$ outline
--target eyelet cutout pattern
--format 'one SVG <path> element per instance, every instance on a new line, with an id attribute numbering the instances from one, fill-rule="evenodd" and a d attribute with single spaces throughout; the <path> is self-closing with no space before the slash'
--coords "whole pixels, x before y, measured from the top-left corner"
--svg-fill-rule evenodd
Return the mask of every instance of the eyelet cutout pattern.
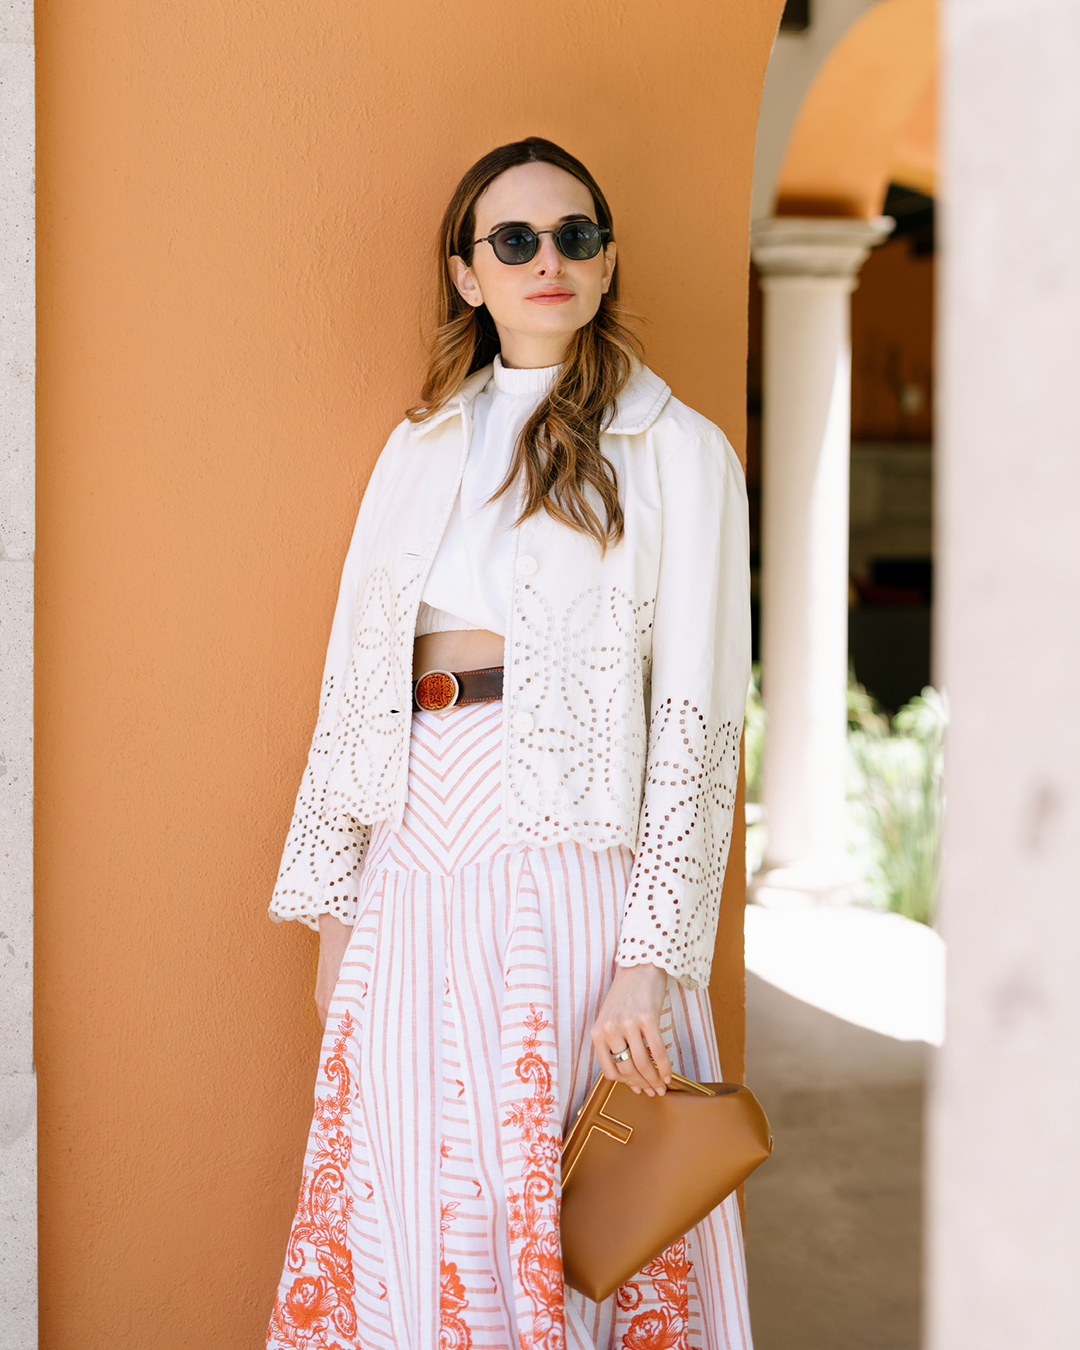
<path id="1" fill-rule="evenodd" d="M 507 769 L 504 785 L 505 838 L 510 842 L 541 846 L 572 839 L 595 851 L 621 845 L 634 847 L 646 753 L 646 718 L 654 599 L 638 600 L 618 586 L 597 584 L 578 593 L 569 603 L 557 603 L 532 581 L 521 580 L 517 586 L 507 685 Z"/>
<path id="2" fill-rule="evenodd" d="M 414 579 L 395 587 L 388 568 L 371 567 L 357 595 L 349 663 L 346 671 L 330 749 L 327 779 L 327 807 L 332 815 L 345 815 L 370 823 L 388 817 L 400 820 L 406 787 L 411 701 L 412 640 L 418 603 Z"/>
<path id="3" fill-rule="evenodd" d="M 530 542 L 541 563 L 535 576 L 516 578 L 508 633 L 502 836 L 507 843 L 540 847 L 570 839 L 596 851 L 623 844 L 636 853 L 619 946 L 619 964 L 657 963 L 690 989 L 707 982 L 724 868 L 730 843 L 742 709 L 750 647 L 739 583 L 730 589 L 712 626 L 670 626 L 662 683 L 653 665 L 654 621 L 663 592 L 649 567 L 661 550 L 646 524 L 598 568 L 589 557 L 551 569 L 544 550 Z M 332 637 L 333 660 L 272 906 L 274 918 L 298 917 L 314 929 L 320 912 L 351 921 L 372 823 L 383 819 L 400 826 L 407 794 L 412 646 L 423 564 L 384 563 L 359 558 L 338 598 L 345 630 Z M 668 553 L 667 605 L 677 605 L 702 566 L 741 581 L 743 531 L 702 532 L 703 550 Z M 726 633 L 723 665 L 699 662 L 695 644 Z M 711 665 L 710 687 L 697 687 Z"/>
<path id="4" fill-rule="evenodd" d="M 372 567 L 356 593 L 348 660 L 343 676 L 326 675 L 320 701 L 320 710 L 270 906 L 270 916 L 277 920 L 296 918 L 317 929 L 319 913 L 331 913 L 349 925 L 355 916 L 359 881 L 374 821 L 394 815 L 400 798 L 403 805 L 411 718 L 411 672 L 402 665 L 402 651 L 411 658 L 412 643 L 398 640 L 415 625 L 415 585 L 412 580 L 395 587 L 387 567 Z"/>
<path id="5" fill-rule="evenodd" d="M 702 711 L 689 700 L 676 701 L 669 697 L 654 707 L 649 736 L 649 752 L 638 845 L 629 883 L 617 957 L 618 965 L 656 964 L 668 970 L 685 987 L 692 989 L 708 984 L 723 881 L 731 839 L 739 764 L 741 722 L 731 720 L 709 727 Z"/>
<path id="6" fill-rule="evenodd" d="M 327 676 L 321 695 L 319 713 L 269 911 L 275 921 L 297 919 L 317 931 L 319 914 L 329 913 L 351 926 L 355 915 L 359 880 L 373 827 L 348 817 L 333 817 L 327 807 L 326 769 L 333 737 L 333 716 L 337 706 L 335 678 Z"/>
<path id="7" fill-rule="evenodd" d="M 655 708 L 646 737 L 653 601 L 638 602 L 620 587 L 589 587 L 562 610 L 530 582 L 519 587 L 506 725 L 508 762 L 503 786 L 506 842 L 544 846 L 572 838 L 595 850 L 626 844 L 636 851 L 619 946 L 618 963 L 662 965 L 689 989 L 707 982 L 733 815 L 742 723 L 728 720 L 710 729 L 694 702 L 667 697 Z M 370 791 L 373 819 L 393 818 L 397 803 L 391 787 L 399 773 L 392 737 L 403 737 L 406 774 L 410 717 L 378 711 L 393 706 L 394 621 L 407 624 L 408 593 L 391 591 L 384 572 L 359 607 L 343 697 L 333 676 L 328 676 L 270 911 L 276 920 L 297 918 L 316 930 L 321 912 L 351 924 L 372 826 L 357 819 L 355 800 Z M 513 732 L 513 708 L 537 710 L 531 733 Z M 348 773 L 349 794 L 328 782 L 332 763 Z M 366 787 L 359 771 L 364 764 L 373 770 Z"/>

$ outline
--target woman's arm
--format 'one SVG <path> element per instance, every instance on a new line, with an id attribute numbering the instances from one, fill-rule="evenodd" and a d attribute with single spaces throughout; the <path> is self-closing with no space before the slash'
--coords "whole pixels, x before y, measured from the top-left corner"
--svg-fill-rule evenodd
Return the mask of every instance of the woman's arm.
<path id="1" fill-rule="evenodd" d="M 318 714 L 270 906 L 270 915 L 276 921 L 296 919 L 313 929 L 320 929 L 320 915 L 331 914 L 346 925 L 352 924 L 360 878 L 372 827 L 329 809 L 327 802 L 327 779 L 341 696 L 349 667 L 362 565 L 393 436 L 375 466 L 362 501 L 342 571 L 323 673 Z"/>
<path id="2" fill-rule="evenodd" d="M 732 834 L 741 735 L 750 667 L 749 576 L 747 506 L 744 473 L 732 449 L 719 430 L 708 424 L 660 464 L 662 535 L 653 632 L 648 747 L 639 830 L 616 958 L 620 966 L 660 965 L 688 989 L 708 985 L 722 883 Z"/>
<path id="3" fill-rule="evenodd" d="M 711 428 L 672 453 L 661 467 L 662 544 L 654 626 L 648 758 L 637 849 L 629 883 L 615 974 L 591 1034 L 604 1076 L 625 1081 L 636 1090 L 662 1095 L 672 1067 L 658 1028 L 670 975 L 691 988 L 707 984 L 721 888 L 731 832 L 739 747 L 750 661 L 748 539 L 745 482 L 735 454 L 719 432 Z M 630 1059 L 612 1059 L 626 1046 Z"/>
<path id="4" fill-rule="evenodd" d="M 318 919 L 320 938 L 318 967 L 314 997 L 320 1022 L 325 1030 L 330 1001 L 336 984 L 342 960 L 352 934 L 352 928 L 328 913 L 322 913 Z"/>

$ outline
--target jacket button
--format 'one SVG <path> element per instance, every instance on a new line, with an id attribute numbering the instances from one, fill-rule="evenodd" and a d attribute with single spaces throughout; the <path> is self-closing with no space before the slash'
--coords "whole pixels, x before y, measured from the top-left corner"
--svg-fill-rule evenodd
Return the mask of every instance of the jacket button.
<path id="1" fill-rule="evenodd" d="M 534 724 L 534 717 L 525 711 L 514 715 L 512 723 L 512 727 L 515 732 L 519 734 L 528 734 L 533 730 Z"/>
<path id="2" fill-rule="evenodd" d="M 538 571 L 538 564 L 536 559 L 529 555 L 523 555 L 518 557 L 516 565 L 517 574 L 521 576 L 532 576 Z"/>

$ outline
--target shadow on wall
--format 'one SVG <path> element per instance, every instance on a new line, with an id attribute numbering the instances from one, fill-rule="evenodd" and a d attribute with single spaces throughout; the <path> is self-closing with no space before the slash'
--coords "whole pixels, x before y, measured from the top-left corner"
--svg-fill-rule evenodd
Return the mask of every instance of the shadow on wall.
<path id="1" fill-rule="evenodd" d="M 858 1027 L 803 1002 L 747 972 L 747 1080 L 766 1109 L 776 1140 L 772 1159 L 747 1184 L 747 1247 L 750 1303 L 756 1350 L 919 1350 L 920 1334 L 922 1124 L 924 1085 L 930 1048 L 920 1041 L 901 1041 Z"/>

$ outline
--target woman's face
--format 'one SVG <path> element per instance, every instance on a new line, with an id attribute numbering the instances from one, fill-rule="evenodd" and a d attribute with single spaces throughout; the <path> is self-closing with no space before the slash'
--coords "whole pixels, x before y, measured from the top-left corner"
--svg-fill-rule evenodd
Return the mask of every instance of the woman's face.
<path id="1" fill-rule="evenodd" d="M 455 255 L 450 261 L 452 276 L 462 297 L 472 306 L 486 305 L 498 331 L 504 363 L 511 366 L 533 367 L 560 363 L 572 335 L 592 320 L 611 281 L 616 259 L 616 246 L 611 242 L 593 258 L 582 261 L 568 260 L 558 251 L 552 234 L 541 234 L 539 251 L 529 263 L 512 265 L 500 261 L 487 241 L 474 246 L 471 266 Z M 535 231 L 554 230 L 570 219 L 597 220 L 590 190 L 573 175 L 549 163 L 531 163 L 511 168 L 494 180 L 476 202 L 474 239 L 482 239 L 504 224 L 524 224 Z"/>

